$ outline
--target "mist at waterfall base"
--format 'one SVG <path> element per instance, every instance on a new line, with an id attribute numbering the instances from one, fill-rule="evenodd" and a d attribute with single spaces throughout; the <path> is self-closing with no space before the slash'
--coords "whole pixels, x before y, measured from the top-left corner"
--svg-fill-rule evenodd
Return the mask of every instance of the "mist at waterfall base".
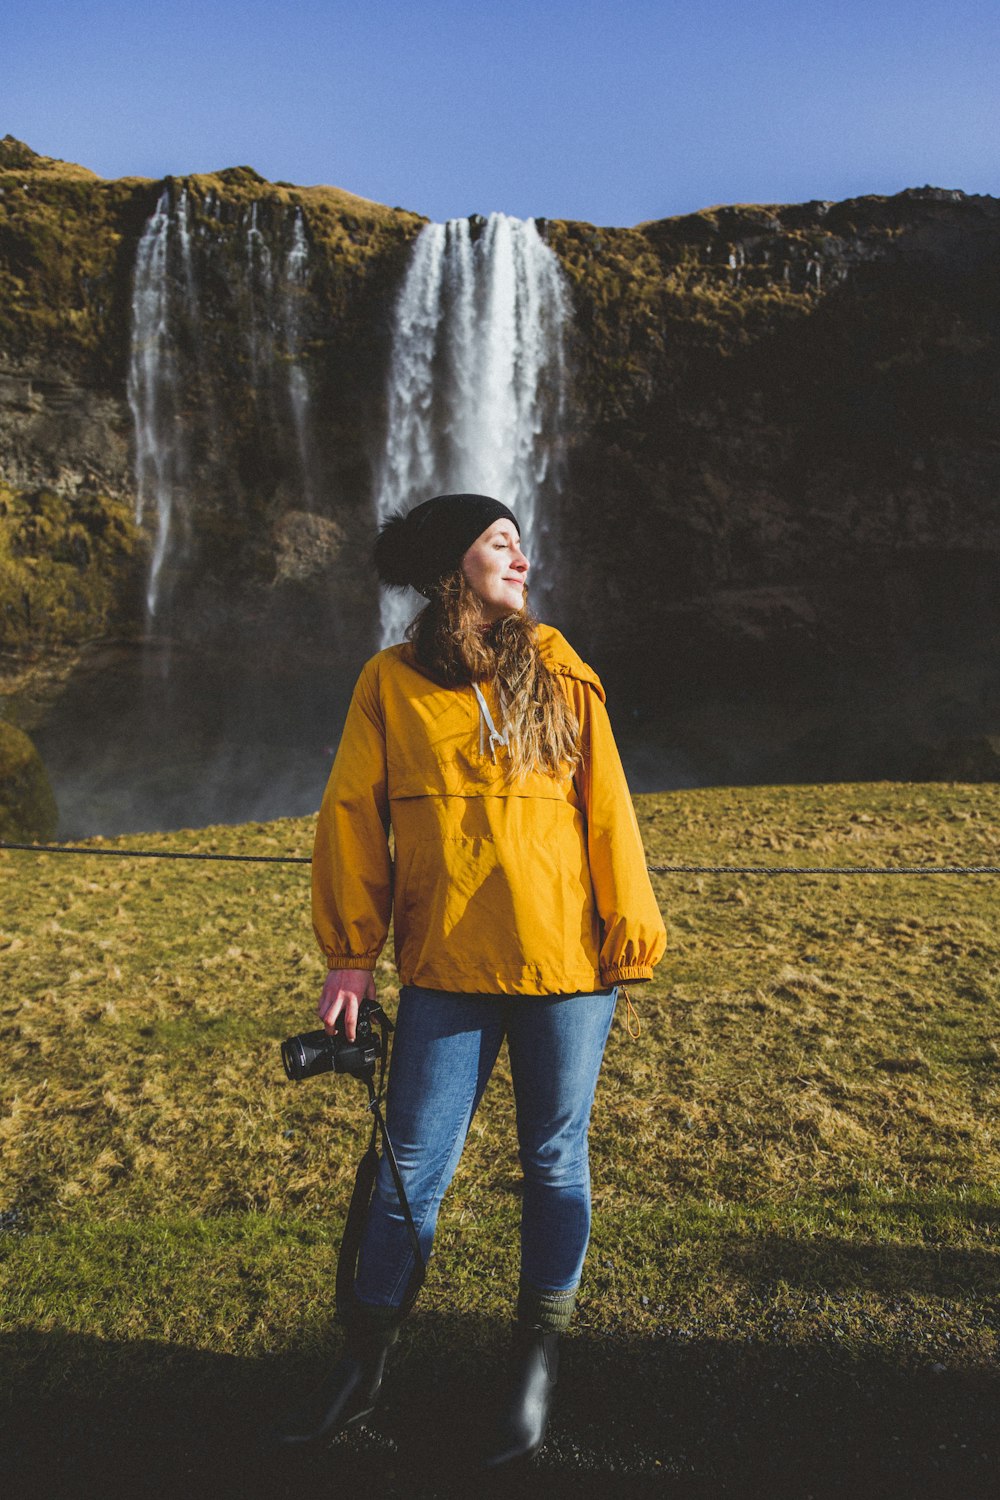
<path id="1" fill-rule="evenodd" d="M 365 628 L 354 643 L 295 642 L 286 629 L 234 640 L 223 617 L 197 641 L 160 637 L 143 645 L 103 645 L 90 649 L 45 724 L 32 732 L 54 787 L 60 814 L 58 836 L 64 839 L 250 823 L 314 814 L 321 800 L 358 670 L 379 639 L 378 597 L 373 591 Z M 913 739 L 887 714 L 876 683 L 831 708 L 821 691 L 779 703 L 752 684 L 743 699 L 705 694 L 676 703 L 653 677 L 638 696 L 613 662 L 587 652 L 607 686 L 609 712 L 633 793 L 702 786 L 915 778 L 913 766 L 900 756 Z M 926 718 L 923 703 L 901 704 L 916 729 Z"/>
<path id="2" fill-rule="evenodd" d="M 283 653 L 281 637 L 253 642 L 248 653 L 227 642 L 224 628 L 198 643 L 162 638 L 143 645 L 102 645 L 87 652 L 49 720 L 33 733 L 57 796 L 62 840 L 228 824 L 245 824 L 314 814 L 320 803 L 356 678 L 368 648 L 360 643 L 349 655 L 317 649 L 311 664 L 300 652 L 291 663 Z M 612 685 L 610 697 L 614 725 L 632 788 L 636 793 L 702 783 L 693 765 L 667 747 L 646 719 L 638 721 Z M 377 600 L 374 596 L 368 642 L 379 627 Z"/>
<path id="3" fill-rule="evenodd" d="M 56 715 L 34 735 L 55 790 L 59 811 L 59 836 L 64 839 L 265 820 L 313 813 L 319 805 L 353 684 L 345 674 L 340 680 L 298 667 L 290 671 L 249 661 L 217 640 L 195 650 L 182 643 L 164 641 L 141 648 L 105 647 L 90 653 L 62 698 Z"/>

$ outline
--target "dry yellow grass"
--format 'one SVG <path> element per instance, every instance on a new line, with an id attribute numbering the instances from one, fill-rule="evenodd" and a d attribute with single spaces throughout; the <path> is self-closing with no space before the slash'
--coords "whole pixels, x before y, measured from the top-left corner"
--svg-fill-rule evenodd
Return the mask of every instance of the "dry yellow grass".
<path id="1" fill-rule="evenodd" d="M 596 1224 L 580 1316 L 592 1327 L 679 1326 L 695 1315 L 721 1330 L 751 1316 L 747 1308 L 788 1305 L 785 1333 L 822 1330 L 833 1314 L 816 1292 L 847 1284 L 866 1340 L 891 1344 L 922 1317 L 905 1298 L 953 1299 L 950 1328 L 970 1360 L 996 1349 L 996 1326 L 981 1311 L 997 1263 L 1000 1061 L 1000 946 L 995 923 L 997 877 L 672 876 L 656 878 L 671 944 L 655 983 L 632 991 L 644 1025 L 639 1043 L 615 1026 L 598 1094 L 592 1140 Z M 309 928 L 307 867 L 147 862 L 1 852 L 4 1077 L 0 1086 L 1 1210 L 16 1211 L 27 1235 L 0 1237 L 19 1287 L 6 1326 L 59 1326 L 71 1303 L 79 1326 L 169 1326 L 181 1341 L 207 1338 L 204 1309 L 217 1298 L 212 1347 L 269 1347 L 302 1327 L 302 1310 L 328 1297 L 333 1248 L 367 1127 L 361 1086 L 349 1080 L 286 1083 L 276 1048 L 282 1036 L 311 1027 L 323 968 Z M 874 785 L 687 791 L 637 799 L 650 863 L 994 863 L 1000 843 L 1000 788 Z M 445 1209 L 427 1300 L 460 1295 L 485 1312 L 504 1304 L 516 1266 L 517 1174 L 512 1106 L 501 1059 Z M 215 852 L 309 853 L 311 821 L 123 839 L 120 844 Z M 122 1242 L 146 1247 L 127 1312 L 110 1313 L 104 1280 Z M 303 1300 L 264 1312 L 271 1278 Z M 391 1010 L 396 976 L 385 958 L 377 978 Z M 52 1246 L 77 1279 L 54 1284 Z M 912 1256 L 934 1246 L 943 1280 Z M 171 1277 L 163 1236 L 187 1270 Z M 857 1271 L 875 1254 L 878 1274 Z"/>

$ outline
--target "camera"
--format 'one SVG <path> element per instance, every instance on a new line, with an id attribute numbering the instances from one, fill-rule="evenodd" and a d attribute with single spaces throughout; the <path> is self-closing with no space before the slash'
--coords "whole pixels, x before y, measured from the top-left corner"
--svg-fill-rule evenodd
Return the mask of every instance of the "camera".
<path id="1" fill-rule="evenodd" d="M 299 1081 L 328 1072 L 347 1073 L 360 1078 L 370 1077 L 382 1052 L 382 1036 L 373 1028 L 372 1019 L 381 1015 L 379 1007 L 368 1000 L 362 1000 L 357 1017 L 356 1036 L 353 1042 L 339 1032 L 330 1035 L 323 1029 L 292 1036 L 281 1043 L 281 1056 L 286 1075 L 290 1080 Z"/>

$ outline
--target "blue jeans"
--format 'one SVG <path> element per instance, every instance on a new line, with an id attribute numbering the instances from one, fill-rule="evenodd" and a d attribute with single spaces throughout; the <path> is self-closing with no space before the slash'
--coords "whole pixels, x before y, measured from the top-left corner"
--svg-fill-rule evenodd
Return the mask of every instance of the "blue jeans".
<path id="1" fill-rule="evenodd" d="M 506 1033 L 515 1098 L 520 1161 L 524 1178 L 521 1225 L 521 1280 L 541 1292 L 568 1292 L 578 1285 L 590 1232 L 590 1180 L 587 1136 L 596 1083 L 617 999 L 617 990 L 567 996 L 519 996 L 469 995 L 404 986 L 400 994 L 387 1095 L 386 1121 L 425 1260 L 430 1256 L 440 1203 L 457 1166 L 472 1121 Z M 400 1305 L 414 1263 L 412 1248 L 390 1171 L 383 1158 L 361 1247 L 355 1291 L 360 1302 L 383 1306 Z"/>

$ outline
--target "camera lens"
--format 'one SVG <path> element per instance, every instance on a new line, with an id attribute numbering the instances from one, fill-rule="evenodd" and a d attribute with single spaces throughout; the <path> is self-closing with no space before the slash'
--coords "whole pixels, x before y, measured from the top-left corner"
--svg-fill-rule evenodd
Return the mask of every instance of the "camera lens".
<path id="1" fill-rule="evenodd" d="M 332 1038 L 323 1029 L 291 1037 L 281 1043 L 281 1056 L 286 1075 L 289 1079 L 298 1081 L 334 1070 L 335 1054 Z"/>

